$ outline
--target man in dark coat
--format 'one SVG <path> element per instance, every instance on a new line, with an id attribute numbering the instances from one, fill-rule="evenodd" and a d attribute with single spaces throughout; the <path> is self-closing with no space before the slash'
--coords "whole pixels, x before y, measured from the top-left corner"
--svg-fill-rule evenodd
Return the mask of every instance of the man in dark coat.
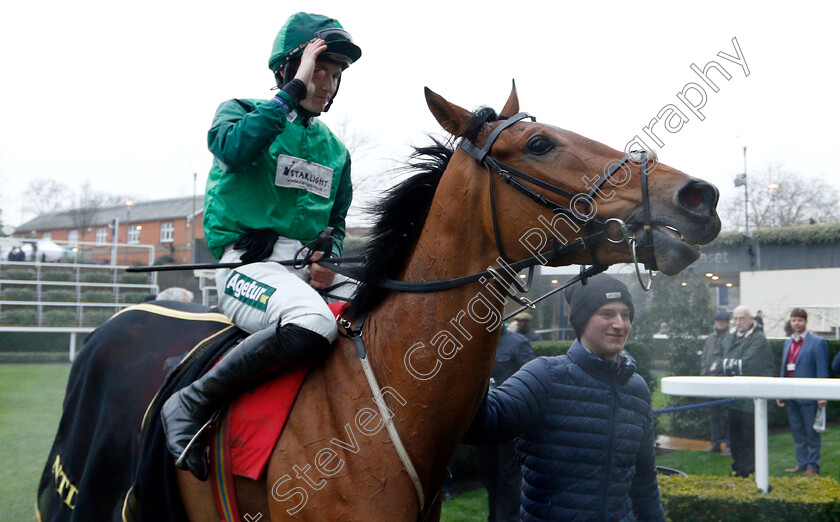
<path id="1" fill-rule="evenodd" d="M 794 377 L 803 378 L 828 378 L 828 348 L 826 340 L 807 330 L 807 312 L 801 308 L 794 308 L 790 314 L 790 321 L 793 332 L 791 337 L 786 340 L 782 357 L 780 375 L 784 378 Z M 819 407 L 825 407 L 827 400 L 796 400 L 776 401 L 780 407 L 787 406 L 787 411 L 795 446 L 796 466 L 785 470 L 789 473 L 804 472 L 805 476 L 818 475 L 820 468 L 820 458 L 821 442 L 820 433 L 813 429 L 814 419 Z"/>
<path id="2" fill-rule="evenodd" d="M 518 437 L 516 445 L 522 469 L 522 504 L 520 515 L 523 521 L 590 520 L 605 521 L 665 521 L 655 469 L 654 434 L 649 390 L 643 378 L 635 373 L 636 363 L 624 349 L 634 311 L 631 295 L 625 285 L 613 277 L 603 274 L 590 278 L 586 286 L 576 285 L 565 292 L 570 308 L 570 321 L 578 337 L 565 356 L 540 357 L 527 364 L 498 388 L 489 392 L 479 409 L 466 437 L 467 443 L 480 444 L 497 443 Z"/>
<path id="3" fill-rule="evenodd" d="M 713 315 L 714 325 L 714 332 L 708 337 L 704 346 L 701 361 L 701 376 L 716 376 L 723 375 L 722 366 L 722 343 L 729 333 L 729 327 L 730 313 L 724 310 L 719 310 Z M 727 441 L 727 424 L 728 411 L 726 405 L 710 406 L 709 411 L 711 445 L 704 451 L 709 452 L 721 452 L 721 444 Z M 722 454 L 726 456 L 732 455 L 728 446 Z"/>
<path id="4" fill-rule="evenodd" d="M 772 376 L 774 363 L 770 346 L 763 332 L 756 324 L 747 307 L 742 305 L 735 308 L 733 312 L 735 331 L 727 336 L 723 342 L 723 354 L 724 376 Z M 755 438 L 754 403 L 752 399 L 740 399 L 729 406 L 729 419 L 731 450 L 733 458 L 732 474 L 741 477 L 747 477 L 755 471 Z"/>
<path id="5" fill-rule="evenodd" d="M 496 445 L 482 445 L 477 448 L 477 459 L 480 478 L 488 494 L 488 522 L 519 522 L 521 486 L 521 475 L 515 452 L 514 441 L 509 441 Z M 535 355 L 527 339 L 521 334 L 510 332 L 503 327 L 491 377 L 491 389 L 498 387 L 525 364 L 534 359 Z"/>
<path id="6" fill-rule="evenodd" d="M 530 325 L 532 317 L 528 312 L 520 312 L 513 317 L 513 321 L 507 330 L 521 335 L 525 337 L 528 342 L 536 342 L 542 340 L 541 337 Z"/>

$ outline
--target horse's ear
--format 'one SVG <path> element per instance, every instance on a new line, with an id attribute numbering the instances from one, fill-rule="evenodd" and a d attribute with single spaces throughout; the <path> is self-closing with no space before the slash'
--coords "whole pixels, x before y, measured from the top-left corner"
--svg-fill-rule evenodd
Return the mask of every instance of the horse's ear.
<path id="1" fill-rule="evenodd" d="M 449 102 L 425 86 L 425 97 L 429 108 L 435 118 L 444 129 L 451 134 L 458 137 L 462 137 L 467 129 L 471 114 L 470 112 L 456 105 Z"/>
<path id="2" fill-rule="evenodd" d="M 518 113 L 519 113 L 519 103 L 514 79 L 512 82 L 512 89 L 508 99 L 501 112 L 500 115 L 505 118 L 509 118 Z"/>

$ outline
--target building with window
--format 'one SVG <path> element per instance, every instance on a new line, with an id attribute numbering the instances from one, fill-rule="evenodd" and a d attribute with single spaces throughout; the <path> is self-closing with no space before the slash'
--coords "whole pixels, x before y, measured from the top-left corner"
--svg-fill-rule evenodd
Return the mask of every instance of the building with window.
<path id="1" fill-rule="evenodd" d="M 15 236 L 84 244 L 91 243 L 104 246 L 100 248 L 84 247 L 84 261 L 100 264 L 110 263 L 113 253 L 109 245 L 116 243 L 122 245 L 153 245 L 155 249 L 155 258 L 168 263 L 187 264 L 213 261 L 205 242 L 202 222 L 204 205 L 203 196 L 140 202 L 127 202 L 122 205 L 85 209 L 76 209 L 55 212 L 39 216 L 17 227 Z M 121 248 L 117 260 L 118 264 L 148 264 L 148 250 Z"/>

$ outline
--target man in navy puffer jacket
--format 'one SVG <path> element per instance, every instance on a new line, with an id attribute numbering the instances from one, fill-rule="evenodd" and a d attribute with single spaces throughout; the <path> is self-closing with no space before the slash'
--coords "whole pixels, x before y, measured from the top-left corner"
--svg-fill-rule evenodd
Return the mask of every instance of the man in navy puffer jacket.
<path id="1" fill-rule="evenodd" d="M 626 286 L 611 276 L 602 274 L 591 278 L 585 286 L 576 285 L 565 292 L 570 306 L 570 320 L 577 336 L 567 355 L 556 357 L 541 357 L 530 362 L 485 398 L 466 436 L 466 442 L 474 444 L 495 444 L 518 437 L 516 445 L 522 469 L 522 504 L 520 512 L 522 521 L 665 521 L 655 469 L 654 435 L 649 388 L 636 372 L 635 361 L 623 349 L 634 313 L 631 296 Z"/>

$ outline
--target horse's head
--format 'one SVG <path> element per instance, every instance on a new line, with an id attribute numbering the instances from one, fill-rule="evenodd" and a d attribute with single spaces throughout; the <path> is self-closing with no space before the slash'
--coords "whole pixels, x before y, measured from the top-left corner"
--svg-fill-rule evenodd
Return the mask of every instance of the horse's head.
<path id="1" fill-rule="evenodd" d="M 487 185 L 488 171 L 494 184 L 487 192 L 488 205 L 483 221 L 488 237 L 493 238 L 504 255 L 514 260 L 551 250 L 551 236 L 556 247 L 570 244 L 560 264 L 608 264 L 632 261 L 631 241 L 621 241 L 621 222 L 609 218 L 617 218 L 625 223 L 629 236 L 639 243 L 638 258 L 647 265 L 669 275 L 675 275 L 699 258 L 699 245 L 713 240 L 719 232 L 721 224 L 715 209 L 718 201 L 718 191 L 713 185 L 656 162 L 655 155 L 632 154 L 627 155 L 580 135 L 549 125 L 535 122 L 520 113 L 515 86 L 498 118 L 489 108 L 472 113 L 449 102 L 426 88 L 426 99 L 432 113 L 445 130 L 463 140 L 451 164 Z M 588 236 L 595 246 L 585 249 L 574 249 L 575 239 Z M 616 242 L 602 240 L 607 236 Z"/>

